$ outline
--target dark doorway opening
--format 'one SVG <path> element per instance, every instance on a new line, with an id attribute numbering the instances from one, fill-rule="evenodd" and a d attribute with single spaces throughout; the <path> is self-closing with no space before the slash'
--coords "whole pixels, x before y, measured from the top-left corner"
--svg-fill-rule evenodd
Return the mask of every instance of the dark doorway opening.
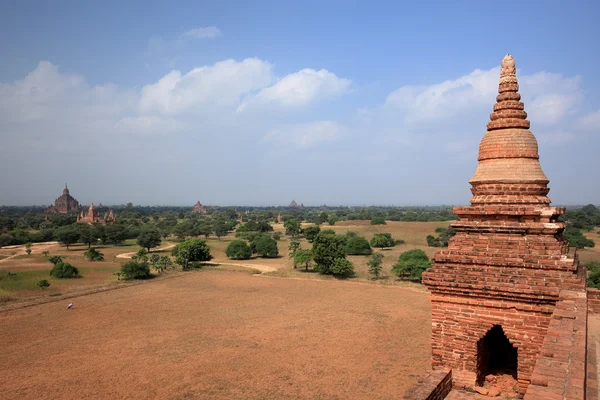
<path id="1" fill-rule="evenodd" d="M 482 386 L 486 376 L 492 374 L 507 374 L 512 376 L 517 380 L 518 355 L 518 351 L 509 341 L 500 325 L 494 325 L 486 334 L 483 338 L 478 341 L 477 346 L 478 355 L 477 358 L 477 385 Z"/>

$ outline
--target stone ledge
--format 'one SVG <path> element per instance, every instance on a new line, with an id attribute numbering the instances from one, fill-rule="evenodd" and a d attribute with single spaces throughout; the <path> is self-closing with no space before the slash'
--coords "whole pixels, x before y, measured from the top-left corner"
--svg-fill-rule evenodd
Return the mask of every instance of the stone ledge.
<path id="1" fill-rule="evenodd" d="M 403 398 L 407 400 L 440 400 L 445 399 L 452 389 L 452 370 L 449 368 L 445 368 L 440 370 L 432 370 L 427 372 L 423 377 L 419 378 L 417 383 L 407 390 Z"/>

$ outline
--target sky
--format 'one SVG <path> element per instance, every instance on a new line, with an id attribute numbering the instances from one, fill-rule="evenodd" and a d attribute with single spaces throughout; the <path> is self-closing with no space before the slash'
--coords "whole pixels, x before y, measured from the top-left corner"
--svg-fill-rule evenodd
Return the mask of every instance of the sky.
<path id="1" fill-rule="evenodd" d="M 600 78 L 597 67 L 600 63 L 600 1 L 528 1 L 506 5 L 490 2 L 460 1 L 385 2 L 381 1 L 175 1 L 53 1 L 0 2 L 0 205 L 50 205 L 61 193 L 65 182 L 81 204 L 193 205 L 197 200 L 209 205 L 286 205 L 293 199 L 306 205 L 418 205 L 467 204 L 471 196 L 468 182 L 477 167 L 477 150 L 496 99 L 500 60 L 508 53 L 515 57 L 522 98 L 539 145 L 541 165 L 549 179 L 553 204 L 600 204 Z"/>

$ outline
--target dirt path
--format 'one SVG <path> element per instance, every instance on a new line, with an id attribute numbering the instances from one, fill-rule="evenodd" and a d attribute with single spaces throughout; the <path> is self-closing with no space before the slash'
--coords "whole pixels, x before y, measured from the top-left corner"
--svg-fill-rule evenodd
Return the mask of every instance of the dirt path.
<path id="1" fill-rule="evenodd" d="M 205 264 L 212 265 L 224 265 L 235 266 L 253 269 L 260 271 L 261 273 L 278 271 L 278 269 L 268 266 L 257 264 L 232 263 L 226 262 L 205 262 Z"/>
<path id="2" fill-rule="evenodd" d="M 40 253 L 54 246 L 58 245 L 58 242 L 44 242 L 40 243 L 36 243 L 32 244 L 31 251 L 32 249 L 32 254 Z M 6 246 L 1 249 L 15 249 L 18 251 L 12 255 L 0 260 L 0 264 L 18 256 L 26 254 L 26 249 L 24 245 L 18 245 L 14 246 Z"/>
<path id="3" fill-rule="evenodd" d="M 137 252 L 127 252 L 129 253 L 124 253 L 116 255 L 116 258 L 126 259 L 130 259 L 134 256 L 135 256 Z M 155 249 L 152 250 L 154 251 L 159 251 L 168 250 L 173 248 L 177 245 L 173 243 L 171 243 L 163 247 Z"/>

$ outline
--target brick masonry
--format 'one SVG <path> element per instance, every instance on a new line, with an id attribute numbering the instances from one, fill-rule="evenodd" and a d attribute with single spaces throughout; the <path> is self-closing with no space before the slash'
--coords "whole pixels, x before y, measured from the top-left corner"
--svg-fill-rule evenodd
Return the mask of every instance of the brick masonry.
<path id="1" fill-rule="evenodd" d="M 405 394 L 403 398 L 413 400 L 440 400 L 445 399 L 452 389 L 452 373 L 450 369 L 446 368 L 441 370 L 433 371 L 428 371 L 423 377 L 419 379 L 419 382 L 409 389 Z"/>
<path id="2" fill-rule="evenodd" d="M 540 166 L 536 137 L 528 130 L 530 124 L 518 91 L 515 63 L 510 55 L 502 61 L 498 96 L 487 132 L 480 144 L 477 170 L 470 181 L 473 196 L 469 207 L 455 207 L 454 212 L 460 219 L 452 224 L 457 233 L 450 241 L 448 248 L 436 252 L 433 266 L 423 274 L 423 282 L 431 293 L 432 319 L 432 366 L 434 370 L 451 369 L 453 386 L 471 390 L 483 377 L 490 362 L 489 334 L 494 326 L 499 326 L 505 338 L 517 352 L 516 372 L 520 394 L 528 399 L 546 399 L 535 392 L 548 393 L 556 381 L 550 378 L 547 386 L 533 385 L 531 381 L 548 374 L 555 374 L 554 365 L 560 359 L 561 382 L 572 389 L 563 390 L 574 400 L 585 387 L 585 373 L 587 301 L 585 287 L 585 271 L 579 264 L 575 250 L 570 248 L 562 235 L 566 225 L 557 219 L 565 212 L 564 208 L 550 206 L 548 180 Z"/>
<path id="3" fill-rule="evenodd" d="M 588 302 L 588 313 L 590 313 L 595 314 L 600 313 L 600 290 L 598 289 L 592 288 L 588 288 L 587 290 Z"/>

